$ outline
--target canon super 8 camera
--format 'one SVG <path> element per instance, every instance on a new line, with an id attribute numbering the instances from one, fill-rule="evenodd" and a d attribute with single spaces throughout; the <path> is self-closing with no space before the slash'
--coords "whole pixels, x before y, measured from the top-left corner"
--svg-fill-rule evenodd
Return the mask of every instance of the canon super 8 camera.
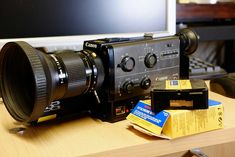
<path id="1" fill-rule="evenodd" d="M 198 38 L 195 32 L 189 29 L 184 29 L 174 36 L 159 38 L 144 37 L 142 38 L 112 38 L 93 40 L 84 42 L 83 50 L 79 51 L 65 50 L 58 52 L 46 53 L 32 47 L 28 44 L 24 42 L 11 42 L 6 44 L 2 49 L 0 56 L 0 61 L 1 65 L 0 70 L 0 81 L 2 97 L 5 105 L 12 117 L 18 121 L 27 123 L 38 122 L 51 116 L 59 118 L 76 114 L 87 112 L 94 116 L 107 121 L 113 122 L 123 120 L 139 100 L 149 97 L 151 88 L 158 80 L 188 78 L 188 69 L 189 65 L 188 55 L 192 53 L 196 50 L 198 42 Z M 14 56 L 14 62 L 12 61 Z"/>

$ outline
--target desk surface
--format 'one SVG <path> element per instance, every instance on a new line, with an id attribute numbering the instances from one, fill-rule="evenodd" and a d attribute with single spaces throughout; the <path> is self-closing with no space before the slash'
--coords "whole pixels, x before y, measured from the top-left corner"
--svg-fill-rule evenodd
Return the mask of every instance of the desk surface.
<path id="1" fill-rule="evenodd" d="M 214 99 L 223 103 L 225 110 L 225 116 L 224 120 L 225 128 L 223 129 L 217 130 L 190 136 L 172 140 L 166 140 L 145 135 L 128 127 L 128 121 L 124 120 L 116 123 L 112 123 L 102 122 L 99 120 L 86 117 L 60 123 L 57 122 L 49 123 L 34 127 L 30 127 L 25 130 L 24 134 L 12 134 L 9 130 L 20 126 L 10 116 L 1 102 L 0 105 L 0 156 L 21 156 L 28 157 L 26 156 L 43 157 L 43 156 L 52 157 L 67 156 L 65 157 L 86 155 L 93 156 L 150 156 L 165 155 L 170 153 L 174 153 L 190 149 L 191 148 L 213 145 L 235 141 L 235 99 L 232 99 L 224 97 L 215 93 L 210 92 L 209 95 L 210 99 Z"/>

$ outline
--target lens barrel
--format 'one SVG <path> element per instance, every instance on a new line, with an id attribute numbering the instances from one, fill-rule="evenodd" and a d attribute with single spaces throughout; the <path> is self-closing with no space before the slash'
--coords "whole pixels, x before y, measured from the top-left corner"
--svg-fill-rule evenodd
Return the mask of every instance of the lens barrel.
<path id="1" fill-rule="evenodd" d="M 7 109 L 13 118 L 21 122 L 31 122 L 36 120 L 43 115 L 45 109 L 52 101 L 81 95 L 99 88 L 102 84 L 104 80 L 104 71 L 102 61 L 94 52 L 85 50 L 74 52 L 76 51 L 67 50 L 51 53 L 45 53 L 34 48 L 25 42 L 18 41 L 20 42 L 10 42 L 4 45 L 0 54 L 0 83 L 2 98 Z"/>

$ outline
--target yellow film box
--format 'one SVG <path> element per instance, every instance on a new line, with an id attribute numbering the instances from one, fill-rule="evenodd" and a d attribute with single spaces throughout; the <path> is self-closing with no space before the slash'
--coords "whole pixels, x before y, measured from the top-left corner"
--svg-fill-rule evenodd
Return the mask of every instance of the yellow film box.
<path id="1" fill-rule="evenodd" d="M 129 120 L 131 125 L 138 130 L 147 134 L 164 138 L 168 139 L 172 139 L 190 135 L 223 128 L 223 116 L 224 114 L 223 105 L 219 102 L 212 100 L 208 100 L 209 108 L 207 109 L 188 110 L 184 109 L 176 110 L 164 110 L 156 114 L 151 111 L 151 100 L 145 100 L 143 101 L 139 101 L 131 113 L 127 116 L 127 120 Z"/>

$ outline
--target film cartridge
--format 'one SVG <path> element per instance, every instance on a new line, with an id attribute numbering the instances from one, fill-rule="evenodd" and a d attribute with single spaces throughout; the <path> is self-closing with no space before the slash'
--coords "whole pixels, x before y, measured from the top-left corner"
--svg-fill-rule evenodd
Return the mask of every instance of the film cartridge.
<path id="1" fill-rule="evenodd" d="M 208 89 L 206 83 L 202 80 L 166 80 L 162 81 L 157 81 L 156 85 L 153 88 L 151 92 L 151 108 L 153 112 L 157 113 L 165 109 L 207 109 L 208 107 Z"/>

